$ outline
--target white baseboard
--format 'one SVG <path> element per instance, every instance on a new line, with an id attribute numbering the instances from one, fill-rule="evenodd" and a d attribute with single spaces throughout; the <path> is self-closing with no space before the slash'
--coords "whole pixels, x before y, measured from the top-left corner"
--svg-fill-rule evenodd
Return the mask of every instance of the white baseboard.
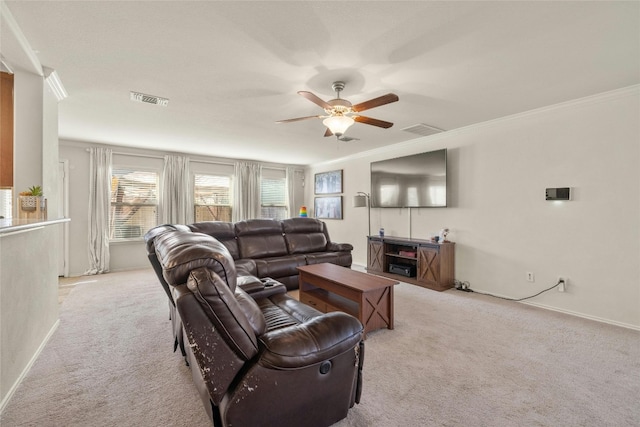
<path id="1" fill-rule="evenodd" d="M 575 316 L 616 326 L 630 329 L 640 331 L 640 326 L 616 321 L 599 317 L 586 314 L 569 310 L 562 309 L 533 302 L 522 302 L 522 303 L 545 309 Z"/>
<path id="2" fill-rule="evenodd" d="M 351 267 L 351 269 L 358 271 L 365 272 L 366 272 L 366 265 L 364 265 L 353 263 Z"/>
<path id="3" fill-rule="evenodd" d="M 519 303 L 529 305 L 548 310 L 563 313 L 582 318 L 625 328 L 640 331 L 640 326 L 599 317 L 587 314 L 559 308 L 547 305 L 529 301 L 514 301 Z M 475 290 L 479 295 L 484 293 L 499 297 L 509 299 L 513 297 L 485 291 L 483 290 Z"/>
<path id="4" fill-rule="evenodd" d="M 0 403 L 0 414 L 2 413 L 12 397 L 18 387 L 33 365 L 52 336 L 57 329 L 59 325 L 59 319 L 58 319 L 47 334 L 38 348 L 20 375 Z"/>

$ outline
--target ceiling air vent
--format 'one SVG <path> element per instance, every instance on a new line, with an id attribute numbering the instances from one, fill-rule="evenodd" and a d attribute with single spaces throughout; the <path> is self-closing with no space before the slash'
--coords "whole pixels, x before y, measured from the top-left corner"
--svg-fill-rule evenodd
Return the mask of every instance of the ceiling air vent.
<path id="1" fill-rule="evenodd" d="M 132 101 L 152 104 L 166 107 L 168 105 L 169 99 L 141 93 L 130 91 L 130 98 Z"/>
<path id="2" fill-rule="evenodd" d="M 401 130 L 408 132 L 416 134 L 422 136 L 426 136 L 442 132 L 445 130 L 434 127 L 421 123 L 415 125 L 404 128 Z"/>

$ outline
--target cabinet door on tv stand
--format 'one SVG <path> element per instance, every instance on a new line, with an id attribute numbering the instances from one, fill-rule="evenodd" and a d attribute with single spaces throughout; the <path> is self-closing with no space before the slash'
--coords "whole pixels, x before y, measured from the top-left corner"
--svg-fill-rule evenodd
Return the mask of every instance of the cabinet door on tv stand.
<path id="1" fill-rule="evenodd" d="M 368 245 L 367 264 L 367 269 L 372 271 L 383 272 L 384 270 L 384 242 L 370 240 Z"/>
<path id="2" fill-rule="evenodd" d="M 419 247 L 417 255 L 418 259 L 418 265 L 417 278 L 418 282 L 433 286 L 441 286 L 440 279 L 440 258 L 438 249 L 429 247 Z"/>

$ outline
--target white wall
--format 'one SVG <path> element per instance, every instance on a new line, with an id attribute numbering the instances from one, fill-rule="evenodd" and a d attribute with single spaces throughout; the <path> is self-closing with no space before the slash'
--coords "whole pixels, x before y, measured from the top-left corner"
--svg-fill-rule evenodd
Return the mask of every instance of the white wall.
<path id="1" fill-rule="evenodd" d="M 30 187 L 36 185 L 43 186 L 43 108 L 44 80 L 42 76 L 18 69 L 14 73 L 14 115 L 15 119 L 14 138 L 14 196 Z M 16 207 L 14 205 L 14 216 L 17 217 Z"/>
<path id="2" fill-rule="evenodd" d="M 23 376 L 28 370 L 57 324 L 59 310 L 58 301 L 57 272 L 58 254 L 55 249 L 60 225 L 51 225 L 33 229 L 14 234 L 8 233 L 0 236 L 0 295 L 0 323 L 1 327 L 0 340 L 0 410 L 4 408 Z"/>
<path id="3" fill-rule="evenodd" d="M 528 296 L 553 285 L 560 275 L 570 278 L 567 293 L 552 291 L 530 300 L 533 304 L 640 329 L 640 99 L 638 86 L 415 140 L 352 158 L 310 167 L 306 179 L 311 182 L 315 173 L 338 169 L 344 169 L 344 220 L 327 220 L 332 240 L 353 243 L 355 264 L 366 265 L 366 208 L 352 208 L 352 196 L 358 191 L 370 192 L 370 161 L 444 148 L 448 149 L 449 208 L 412 209 L 409 225 L 409 209 L 371 209 L 372 234 L 384 226 L 387 235 L 427 238 L 445 226 L 451 229 L 449 238 L 456 243 L 456 279 L 470 281 L 472 289 L 515 298 Z M 572 187 L 573 200 L 568 202 L 545 202 L 545 187 Z M 313 188 L 306 186 L 307 206 L 313 206 Z M 535 283 L 526 282 L 526 271 L 535 272 Z"/>

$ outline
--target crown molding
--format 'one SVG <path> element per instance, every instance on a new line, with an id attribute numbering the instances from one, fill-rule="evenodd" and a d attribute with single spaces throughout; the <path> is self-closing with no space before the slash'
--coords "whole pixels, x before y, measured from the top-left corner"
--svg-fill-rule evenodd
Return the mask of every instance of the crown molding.
<path id="1" fill-rule="evenodd" d="M 13 37 L 18 47 L 26 57 L 28 64 L 23 64 L 27 67 L 27 71 L 32 72 L 38 75 L 42 76 L 44 75 L 42 67 L 39 60 L 31 47 L 29 43 L 9 9 L 4 0 L 0 0 L 0 26 L 6 26 Z M 10 43 L 12 41 L 3 40 L 3 44 Z M 11 62 L 12 58 L 5 58 L 2 59 Z"/>
<path id="2" fill-rule="evenodd" d="M 58 101 L 61 101 L 68 97 L 68 95 L 56 71 L 52 69 L 47 67 L 42 67 L 45 75 L 45 80 L 54 94 Z"/>

